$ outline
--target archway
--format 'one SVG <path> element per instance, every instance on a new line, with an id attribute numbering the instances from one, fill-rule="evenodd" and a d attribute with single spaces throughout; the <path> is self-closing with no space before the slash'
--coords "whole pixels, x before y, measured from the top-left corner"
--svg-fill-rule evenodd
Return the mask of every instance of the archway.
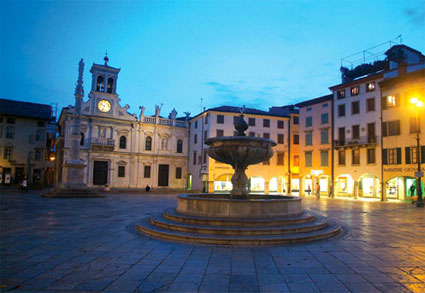
<path id="1" fill-rule="evenodd" d="M 378 177 L 372 174 L 364 174 L 359 178 L 358 183 L 358 195 L 359 197 L 368 198 L 379 198 L 380 196 L 380 183 Z"/>
<path id="2" fill-rule="evenodd" d="M 229 173 L 228 173 L 218 176 L 214 181 L 214 192 L 219 193 L 227 193 L 231 191 L 233 186 L 232 187 L 231 178 L 233 174 Z"/>
<path id="3" fill-rule="evenodd" d="M 386 197 L 389 199 L 397 199 L 404 200 L 411 199 L 412 196 L 417 196 L 416 178 L 408 176 L 401 176 L 388 179 L 385 186 Z M 422 194 L 424 194 L 424 183 L 425 182 L 421 181 Z"/>
<path id="4" fill-rule="evenodd" d="M 341 197 L 349 197 L 353 196 L 354 186 L 354 181 L 350 174 L 342 174 L 338 176 L 337 175 L 335 182 L 335 195 Z"/>
<path id="5" fill-rule="evenodd" d="M 282 194 L 286 192 L 285 183 L 285 181 L 283 177 L 281 176 L 277 176 L 279 177 L 274 177 L 270 179 L 269 184 L 269 193 L 276 194 Z"/>
<path id="6" fill-rule="evenodd" d="M 264 192 L 265 190 L 265 182 L 263 178 L 259 176 L 254 176 L 250 178 L 250 189 L 249 187 L 250 192 L 254 192 L 255 193 L 260 192 Z"/>

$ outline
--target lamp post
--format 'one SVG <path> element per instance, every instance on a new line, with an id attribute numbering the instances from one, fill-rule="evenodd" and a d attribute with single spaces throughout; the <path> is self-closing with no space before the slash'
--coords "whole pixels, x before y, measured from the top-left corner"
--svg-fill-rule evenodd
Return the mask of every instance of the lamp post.
<path id="1" fill-rule="evenodd" d="M 417 207 L 424 207 L 422 196 L 421 175 L 422 175 L 421 170 L 420 146 L 420 135 L 419 137 L 420 129 L 420 124 L 418 112 L 419 112 L 419 108 L 421 108 L 424 106 L 424 102 L 415 97 L 414 97 L 410 99 L 410 103 L 414 105 L 415 106 L 416 118 L 416 129 L 417 137 L 416 135 L 417 147 L 417 162 L 418 166 L 417 179 L 417 194 L 418 198 L 416 204 Z"/>

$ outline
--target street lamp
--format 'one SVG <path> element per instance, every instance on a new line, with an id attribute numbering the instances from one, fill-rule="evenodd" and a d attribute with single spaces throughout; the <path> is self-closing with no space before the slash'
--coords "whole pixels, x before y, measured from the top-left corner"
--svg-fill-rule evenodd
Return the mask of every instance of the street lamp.
<path id="1" fill-rule="evenodd" d="M 422 198 L 422 194 L 421 177 L 423 177 L 423 173 L 421 172 L 421 168 L 420 147 L 420 138 L 419 134 L 420 132 L 419 117 L 418 113 L 420 108 L 424 107 L 424 102 L 420 100 L 416 97 L 414 97 L 410 99 L 410 103 L 414 105 L 415 106 L 416 118 L 416 126 L 417 138 L 416 136 L 417 144 L 417 155 L 418 171 L 416 175 L 417 175 L 417 192 L 418 198 L 416 204 L 417 207 L 424 207 L 424 204 Z"/>

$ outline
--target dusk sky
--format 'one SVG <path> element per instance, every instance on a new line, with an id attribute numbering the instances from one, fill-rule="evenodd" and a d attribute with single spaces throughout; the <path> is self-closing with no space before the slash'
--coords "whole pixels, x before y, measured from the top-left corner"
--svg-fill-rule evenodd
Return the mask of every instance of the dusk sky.
<path id="1" fill-rule="evenodd" d="M 145 105 L 147 115 L 153 114 L 155 104 L 164 103 L 161 115 L 166 116 L 175 107 L 180 117 L 186 110 L 195 115 L 201 111 L 201 97 L 206 108 L 225 105 L 253 107 L 266 110 L 270 107 L 295 103 L 330 93 L 328 87 L 339 83 L 341 58 L 387 41 L 398 42 L 397 36 L 401 34 L 403 43 L 425 53 L 425 6 L 423 0 L 377 1 L 234 1 L 230 0 L 214 1 L 36 1 L 2 0 L 0 10 L 1 43 L 0 48 L 1 68 L 0 98 L 50 104 L 58 102 L 58 113 L 62 107 L 74 103 L 74 89 L 78 74 L 78 61 L 83 57 L 86 65 L 84 75 L 85 99 L 90 90 L 90 68 L 93 62 L 101 65 L 107 49 L 111 66 L 121 68 L 117 91 L 121 99 L 121 105 L 130 104 L 130 113 L 139 113 L 139 105 Z"/>

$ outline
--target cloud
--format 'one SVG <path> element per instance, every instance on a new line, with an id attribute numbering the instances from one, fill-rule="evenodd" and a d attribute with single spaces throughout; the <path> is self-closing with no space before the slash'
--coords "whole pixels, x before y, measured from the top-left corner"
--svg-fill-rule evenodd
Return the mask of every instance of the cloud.
<path id="1" fill-rule="evenodd" d="M 421 4 L 419 4 L 415 7 L 408 8 L 404 9 L 403 13 L 407 18 L 409 23 L 413 24 L 412 25 L 420 27 L 425 26 L 425 4 L 424 6 L 421 0 Z"/>

